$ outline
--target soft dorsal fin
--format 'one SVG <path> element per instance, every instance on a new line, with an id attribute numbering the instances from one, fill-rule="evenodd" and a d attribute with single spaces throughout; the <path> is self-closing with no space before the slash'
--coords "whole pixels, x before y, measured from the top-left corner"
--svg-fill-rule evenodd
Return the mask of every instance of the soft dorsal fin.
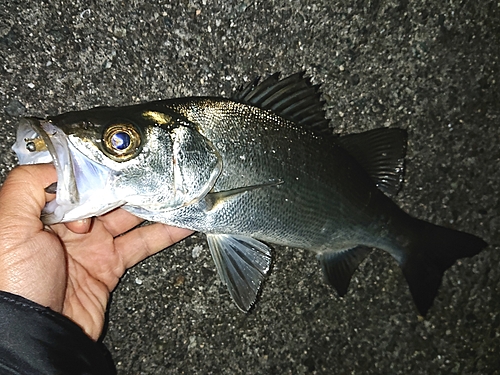
<path id="1" fill-rule="evenodd" d="M 380 128 L 360 133 L 347 135 L 337 139 L 341 146 L 359 163 L 370 176 L 380 190 L 390 196 L 395 195 L 400 189 L 404 173 L 404 159 L 406 152 L 407 138 L 407 134 L 406 130 L 395 128 Z"/>
<path id="2" fill-rule="evenodd" d="M 305 72 L 300 72 L 279 80 L 280 73 L 276 73 L 259 83 L 260 76 L 245 86 L 240 87 L 232 97 L 232 99 L 241 103 L 251 105 L 268 110 L 284 118 L 314 131 L 315 133 L 320 134 L 331 131 L 328 126 L 329 122 L 325 117 L 324 104 L 320 97 L 319 85 L 313 85 L 308 77 L 304 77 Z"/>

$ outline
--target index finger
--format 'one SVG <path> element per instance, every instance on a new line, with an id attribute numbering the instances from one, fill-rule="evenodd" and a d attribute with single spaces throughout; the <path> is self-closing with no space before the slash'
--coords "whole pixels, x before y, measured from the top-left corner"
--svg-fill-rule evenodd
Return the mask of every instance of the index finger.
<path id="1" fill-rule="evenodd" d="M 114 237 L 126 232 L 143 222 L 144 220 L 131 214 L 123 209 L 119 208 L 114 210 L 96 218 L 96 220 L 101 221 L 106 229 Z"/>
<path id="2" fill-rule="evenodd" d="M 133 266 L 146 258 L 183 239 L 192 234 L 192 230 L 170 226 L 164 224 L 156 223 L 146 226 L 137 228 L 130 232 L 115 239 L 115 248 L 120 254 L 125 268 L 129 268 Z"/>

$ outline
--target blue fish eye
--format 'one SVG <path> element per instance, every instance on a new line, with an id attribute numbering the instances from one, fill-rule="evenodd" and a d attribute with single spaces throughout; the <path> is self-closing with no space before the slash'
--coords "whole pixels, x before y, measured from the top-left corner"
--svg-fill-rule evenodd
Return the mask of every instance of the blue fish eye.
<path id="1" fill-rule="evenodd" d="M 125 132 L 121 131 L 119 131 L 112 135 L 110 141 L 112 147 L 117 150 L 121 151 L 126 149 L 130 146 L 131 142 L 131 139 L 129 134 Z"/>
<path id="2" fill-rule="evenodd" d="M 141 135 L 137 128 L 132 124 L 125 122 L 117 122 L 109 125 L 104 131 L 101 139 L 103 148 L 102 151 L 105 152 L 108 157 L 115 161 L 120 162 L 128 161 L 138 155 L 141 150 L 141 143 L 142 145 Z"/>

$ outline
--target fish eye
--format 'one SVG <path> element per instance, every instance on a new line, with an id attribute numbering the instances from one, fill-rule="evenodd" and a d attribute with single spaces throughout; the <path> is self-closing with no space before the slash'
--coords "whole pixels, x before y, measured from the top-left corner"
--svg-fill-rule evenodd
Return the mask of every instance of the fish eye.
<path id="1" fill-rule="evenodd" d="M 123 162 L 131 159 L 139 154 L 141 143 L 141 137 L 139 132 L 134 125 L 126 123 L 115 123 L 108 126 L 105 130 L 103 135 L 103 139 L 104 150 L 109 157 L 118 162 Z"/>
<path id="2" fill-rule="evenodd" d="M 114 133 L 111 137 L 110 140 L 112 146 L 114 150 L 121 151 L 127 149 L 130 145 L 131 141 L 130 136 L 128 133 L 122 131 Z"/>

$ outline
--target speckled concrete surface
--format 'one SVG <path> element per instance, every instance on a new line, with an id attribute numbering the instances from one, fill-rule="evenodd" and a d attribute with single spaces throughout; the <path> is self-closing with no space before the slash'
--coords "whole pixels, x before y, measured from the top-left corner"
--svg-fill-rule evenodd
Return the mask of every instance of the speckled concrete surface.
<path id="1" fill-rule="evenodd" d="M 104 340 L 116 362 L 118 374 L 451 374 L 500 374 L 500 269 L 499 265 L 500 109 L 499 93 L 500 27 L 500 4 L 496 1 L 307 1 L 169 1 L 69 1 L 0 0 L 0 180 L 17 163 L 10 149 L 20 115 L 44 115 L 101 105 L 121 105 L 176 96 L 201 95 L 229 95 L 233 88 L 255 76 L 280 71 L 287 74 L 303 69 L 322 85 L 334 131 L 348 133 L 384 126 L 400 126 L 410 131 L 405 184 L 396 201 L 406 210 L 420 218 L 479 235 L 491 244 L 481 255 L 460 262 L 446 273 L 440 293 L 426 320 L 419 321 L 404 279 L 394 261 L 384 253 L 375 251 L 355 275 L 348 295 L 340 300 L 323 281 L 313 253 L 276 247 L 276 262 L 256 308 L 246 315 L 239 312 L 219 281 L 203 237 L 198 234 L 149 259 L 128 272 L 113 295 L 108 329 Z"/>

